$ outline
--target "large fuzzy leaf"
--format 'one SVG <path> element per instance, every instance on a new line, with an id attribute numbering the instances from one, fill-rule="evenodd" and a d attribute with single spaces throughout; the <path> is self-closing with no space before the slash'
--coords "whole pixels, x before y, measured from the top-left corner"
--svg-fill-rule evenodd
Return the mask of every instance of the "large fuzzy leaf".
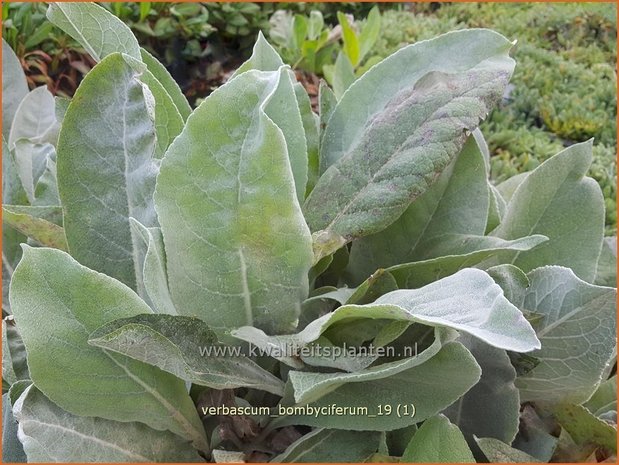
<path id="1" fill-rule="evenodd" d="M 540 461 L 521 450 L 515 449 L 501 441 L 494 438 L 476 438 L 476 442 L 479 447 L 487 458 L 489 462 L 494 463 L 536 463 Z"/>
<path id="2" fill-rule="evenodd" d="M 304 200 L 306 187 L 308 180 L 308 145 L 305 134 L 309 131 L 310 137 L 315 137 L 311 129 L 316 127 L 315 122 L 306 120 L 313 119 L 311 112 L 311 103 L 309 107 L 310 116 L 307 114 L 309 101 L 306 91 L 301 84 L 297 83 L 293 73 L 289 72 L 287 77 L 282 76 L 274 96 L 265 107 L 265 113 L 282 131 L 285 138 L 299 202 Z M 285 64 L 273 47 L 267 42 L 263 35 L 259 32 L 251 57 L 236 70 L 233 77 L 249 70 L 270 71 L 276 71 Z M 303 103 L 303 112 L 300 110 Z"/>
<path id="3" fill-rule="evenodd" d="M 474 130 L 500 97 L 515 65 L 507 54 L 511 45 L 504 37 L 490 31 L 476 30 L 444 35 L 436 39 L 407 47 L 375 66 L 351 86 L 329 120 L 322 148 L 322 157 L 326 170 L 307 200 L 304 209 L 312 232 L 322 230 L 341 237 L 346 241 L 378 232 L 396 220 L 414 200 L 424 193 L 462 148 L 470 131 Z"/>
<path id="4" fill-rule="evenodd" d="M 283 382 L 246 357 L 240 355 L 235 357 L 231 352 L 226 352 L 226 347 L 219 344 L 216 334 L 202 321 L 196 318 L 166 315 L 140 315 L 136 317 L 116 320 L 98 329 L 90 335 L 89 344 L 116 352 L 157 367 L 191 383 L 208 386 L 214 389 L 233 389 L 239 387 L 248 387 L 265 390 L 279 395 L 283 395 Z M 209 348 L 212 352 L 206 353 Z"/>
<path id="5" fill-rule="evenodd" d="M 138 60 L 141 60 L 140 48 L 137 40 L 128 26 L 115 16 L 97 4 L 88 2 L 74 3 L 59 2 L 50 4 L 47 13 L 47 18 L 54 24 L 79 42 L 90 55 L 97 61 L 103 60 L 107 55 L 117 52 L 124 53 Z"/>
<path id="6" fill-rule="evenodd" d="M 366 413 L 359 412 L 355 415 L 297 415 L 284 419 L 288 423 L 351 430 L 379 430 L 387 431 L 406 427 L 434 415 L 453 402 L 467 391 L 479 380 L 480 370 L 471 354 L 460 343 L 448 343 L 432 356 L 428 358 L 424 355 L 430 348 L 415 357 L 367 369 L 356 374 L 339 375 L 331 381 L 333 374 L 305 373 L 296 372 L 299 376 L 293 375 L 292 379 L 295 385 L 295 397 L 298 387 L 302 387 L 303 392 L 308 393 L 307 388 L 319 384 L 323 395 L 309 405 L 315 408 L 328 408 L 334 404 L 339 407 L 364 408 Z M 378 416 L 380 409 L 388 405 L 392 407 L 392 414 Z M 402 414 L 404 410 L 400 407 L 400 416 L 396 415 L 398 406 L 408 405 L 408 415 Z M 302 407 L 306 405 L 303 395 L 297 402 Z M 346 377 L 345 384 L 339 376 Z M 415 406 L 414 417 L 413 412 L 411 405 Z"/>
<path id="7" fill-rule="evenodd" d="M 113 277 L 135 289 L 141 281 L 141 260 L 134 245 L 137 240 L 131 230 L 129 218 L 133 217 L 146 226 L 156 226 L 157 220 L 152 199 L 157 171 L 153 158 L 156 142 L 154 125 L 147 100 L 148 91 L 137 78 L 141 70 L 133 68 L 118 52 L 107 57 L 89 73 L 79 87 L 66 113 L 59 136 L 57 163 L 59 192 L 64 212 L 64 225 L 69 251 L 82 264 Z"/>
<path id="8" fill-rule="evenodd" d="M 482 437 L 493 437 L 510 444 L 514 439 L 518 430 L 520 407 L 519 394 L 514 384 L 516 373 L 505 351 L 490 346 L 479 340 L 467 335 L 461 335 L 458 341 L 464 344 L 471 352 L 482 369 L 482 373 L 480 381 L 456 402 L 443 412 L 454 424 L 458 426 L 470 444 L 474 444 L 473 436 Z"/>
<path id="9" fill-rule="evenodd" d="M 516 384 L 520 391 L 522 401 L 569 402 L 578 404 L 588 400 L 602 380 L 602 375 L 616 348 L 616 289 L 591 285 L 581 280 L 569 269 L 553 266 L 536 269 L 528 275 L 530 283 L 523 307 L 544 316 L 538 324 L 537 334 L 542 344 L 540 349 L 529 354 L 539 359 L 539 365 L 517 379 Z"/>
<path id="10" fill-rule="evenodd" d="M 406 449 L 401 459 L 402 462 L 409 463 L 423 463 L 427 462 L 444 463 L 474 463 L 475 461 L 462 433 L 456 425 L 451 424 L 448 418 L 443 415 L 439 415 L 426 420 L 415 434 Z"/>
<path id="11" fill-rule="evenodd" d="M 472 335 L 495 347 L 522 352 L 530 351 L 540 346 L 535 333 L 520 311 L 505 298 L 502 290 L 487 273 L 480 270 L 469 268 L 416 290 L 396 290 L 379 297 L 374 303 L 363 305 L 345 305 L 308 325 L 297 337 L 301 341 L 312 341 L 317 339 L 320 334 L 337 324 L 346 324 L 354 319 L 365 318 L 398 320 L 421 323 L 427 325 L 452 328 Z"/>
<path id="12" fill-rule="evenodd" d="M 25 247 L 24 256 L 14 273 L 10 291 L 11 304 L 17 325 L 26 347 L 31 378 L 38 388 L 58 406 L 76 415 L 95 416 L 120 421 L 139 421 L 159 430 L 168 429 L 193 441 L 198 448 L 207 449 L 206 438 L 195 409 L 182 381 L 158 369 L 137 361 L 90 346 L 87 342 L 91 332 L 104 324 L 114 320 L 151 312 L 148 306 L 130 289 L 114 279 L 81 266 L 66 253 L 54 249 Z"/>
<path id="13" fill-rule="evenodd" d="M 353 243 L 347 272 L 357 281 L 366 277 L 377 269 L 440 256 L 435 254 L 429 254 L 427 248 L 428 243 L 446 234 L 484 235 L 489 201 L 484 158 L 476 140 L 471 136 L 460 153 L 426 192 L 410 205 L 398 220 L 379 233 L 365 237 Z"/>
<path id="14" fill-rule="evenodd" d="M 28 86 L 25 75 L 20 62 L 14 52 L 5 40 L 2 38 L 2 129 L 3 137 L 8 138 L 14 116 L 20 103 L 28 92 Z"/>
<path id="15" fill-rule="evenodd" d="M 19 423 L 19 436 L 23 444 L 29 462 L 167 462 L 204 462 L 201 458 L 185 439 L 166 431 L 156 431 L 140 423 L 121 423 L 100 418 L 76 416 L 64 411 L 48 399 L 34 386 L 29 386 L 15 403 L 15 416 Z"/>
<path id="16" fill-rule="evenodd" d="M 176 308 L 184 315 L 196 316 L 215 327 L 236 327 L 249 324 L 273 333 L 291 331 L 295 327 L 301 304 L 308 291 L 307 274 L 312 262 L 311 239 L 296 197 L 294 183 L 284 137 L 281 131 L 265 113 L 265 106 L 272 99 L 281 79 L 287 77 L 287 69 L 274 72 L 248 71 L 236 77 L 210 95 L 190 117 L 185 128 L 169 149 L 163 161 L 157 183 L 155 198 L 165 244 L 170 291 Z"/>
<path id="17" fill-rule="evenodd" d="M 617 427 L 595 416 L 583 406 L 571 404 L 562 404 L 553 409 L 554 414 L 560 424 L 570 435 L 576 444 L 584 446 L 592 444 L 602 447 L 615 454 L 617 453 Z"/>
<path id="18" fill-rule="evenodd" d="M 596 272 L 598 258 L 602 245 L 604 230 L 604 201 L 600 187 L 593 179 L 585 177 L 592 160 L 592 141 L 573 145 L 552 157 L 538 167 L 523 180 L 514 191 L 501 224 L 492 234 L 503 239 L 513 239 L 527 235 L 540 234 L 547 236 L 550 240 L 531 251 L 524 251 L 506 255 L 501 262 L 507 260 L 527 272 L 544 265 L 561 265 L 572 269 L 577 276 L 588 282 L 593 282 Z"/>

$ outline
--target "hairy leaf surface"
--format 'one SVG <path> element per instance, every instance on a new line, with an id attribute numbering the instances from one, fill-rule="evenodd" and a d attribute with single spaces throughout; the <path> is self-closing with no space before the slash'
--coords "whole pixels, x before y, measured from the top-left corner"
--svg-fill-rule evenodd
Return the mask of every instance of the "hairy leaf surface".
<path id="1" fill-rule="evenodd" d="M 134 289 L 141 280 L 140 258 L 135 247 L 136 239 L 131 231 L 129 218 L 133 217 L 146 226 L 155 226 L 157 222 L 153 199 L 157 168 L 153 160 L 156 139 L 154 125 L 147 101 L 147 89 L 137 78 L 140 72 L 131 66 L 118 52 L 107 57 L 89 73 L 79 87 L 66 113 L 59 137 L 57 163 L 59 192 L 64 212 L 64 227 L 70 253 L 82 264 L 115 278 Z"/>
<path id="2" fill-rule="evenodd" d="M 139 421 L 159 430 L 167 429 L 192 440 L 197 447 L 206 449 L 206 439 L 195 409 L 182 381 L 156 368 L 120 355 L 100 350 L 87 344 L 90 333 L 104 324 L 117 319 L 151 312 L 148 306 L 130 289 L 114 279 L 83 267 L 63 251 L 45 248 L 30 248 L 25 246 L 24 255 L 14 274 L 10 291 L 11 304 L 17 325 L 26 347 L 31 378 L 38 388 L 58 406 L 76 415 L 95 416 L 120 421 Z"/>
<path id="3" fill-rule="evenodd" d="M 273 333 L 290 331 L 295 327 L 301 303 L 308 293 L 307 274 L 312 263 L 311 239 L 297 200 L 285 140 L 282 132 L 265 113 L 265 107 L 274 96 L 281 78 L 287 76 L 288 70 L 282 69 L 277 72 L 249 71 L 238 76 L 210 95 L 190 117 L 184 130 L 171 146 L 163 161 L 158 179 L 155 197 L 165 245 L 170 289 L 175 306 L 181 314 L 198 317 L 214 327 L 236 327 L 244 325 L 254 325 Z"/>

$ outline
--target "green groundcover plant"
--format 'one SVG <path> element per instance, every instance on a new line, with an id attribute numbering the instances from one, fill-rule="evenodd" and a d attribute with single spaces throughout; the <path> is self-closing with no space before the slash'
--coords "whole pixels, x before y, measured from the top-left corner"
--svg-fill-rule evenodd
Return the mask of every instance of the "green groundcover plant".
<path id="1" fill-rule="evenodd" d="M 508 56 L 512 43 L 490 29 L 460 30 L 405 47 L 363 73 L 338 99 L 326 84 L 320 88 L 319 115 L 313 113 L 307 93 L 267 41 L 259 35 L 252 57 L 193 111 L 163 66 L 142 49 L 125 24 L 94 3 L 50 4 L 48 19 L 80 42 L 98 63 L 88 74 L 69 103 L 40 87 L 30 92 L 11 48 L 3 43 L 3 292 L 3 415 L 3 461 L 58 462 L 202 462 L 264 461 L 283 462 L 529 462 L 606 460 L 616 455 L 616 242 L 604 236 L 604 202 L 598 183 L 585 176 L 591 162 L 591 141 L 570 146 L 533 170 L 495 186 L 489 182 L 489 154 L 478 126 L 503 94 L 516 63 Z"/>

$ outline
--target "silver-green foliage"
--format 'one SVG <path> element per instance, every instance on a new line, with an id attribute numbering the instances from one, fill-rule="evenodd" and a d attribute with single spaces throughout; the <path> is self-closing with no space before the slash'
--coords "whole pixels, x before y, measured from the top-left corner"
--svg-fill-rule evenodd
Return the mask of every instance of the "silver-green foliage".
<path id="1" fill-rule="evenodd" d="M 79 42 L 97 62 L 69 104 L 41 88 L 28 93 L 23 74 L 12 51 L 3 42 L 3 316 L 3 382 L 5 403 L 3 448 L 7 459 L 72 462 L 240 460 L 257 451 L 274 461 L 518 461 L 565 457 L 567 449 L 612 454 L 616 416 L 615 377 L 610 377 L 616 355 L 616 289 L 614 241 L 603 242 L 603 205 L 597 184 L 585 176 L 591 160 L 591 143 L 572 145 L 516 183 L 494 187 L 489 180 L 487 147 L 477 127 L 503 94 L 515 63 L 509 56 L 511 42 L 491 30 L 464 30 L 407 46 L 335 92 L 321 83 L 318 115 L 313 112 L 308 94 L 264 37 L 259 36 L 249 61 L 193 111 L 170 75 L 115 16 L 94 3 L 51 4 L 47 18 Z M 537 425 L 533 439 L 517 428 L 531 419 L 520 415 L 521 401 L 564 429 L 560 442 L 556 430 Z M 270 405 L 273 415 L 226 417 L 208 414 L 208 406 L 253 406 Z M 324 414 L 332 406 L 357 410 L 357 415 Z M 340 352 L 347 347 L 386 350 L 380 353 Z"/>

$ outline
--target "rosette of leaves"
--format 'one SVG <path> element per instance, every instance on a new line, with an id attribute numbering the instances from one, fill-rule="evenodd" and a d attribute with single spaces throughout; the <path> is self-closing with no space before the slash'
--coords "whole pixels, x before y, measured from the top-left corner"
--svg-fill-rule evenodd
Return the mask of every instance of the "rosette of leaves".
<path id="1" fill-rule="evenodd" d="M 477 126 L 501 96 L 514 67 L 509 40 L 490 30 L 464 30 L 403 48 L 359 78 L 338 101 L 327 87 L 321 88 L 319 116 L 312 113 L 307 94 L 261 35 L 250 58 L 229 81 L 193 111 L 162 66 L 142 50 L 128 28 L 95 3 L 63 3 L 50 5 L 48 19 L 76 38 L 97 62 L 67 107 L 44 95 L 26 93 L 6 51 L 3 73 L 14 73 L 3 91 L 24 97 L 16 108 L 4 98 L 4 114 L 14 114 L 3 148 L 3 274 L 11 281 L 3 328 L 4 460 L 40 462 L 156 462 L 245 461 L 304 462 L 417 461 L 421 462 L 586 460 L 616 453 L 615 327 L 614 246 L 603 239 L 604 204 L 598 185 L 585 176 L 592 156 L 589 142 L 569 147 L 525 176 L 495 188 L 488 182 L 488 154 Z M 50 144 L 44 158 L 18 147 Z M 212 407 L 234 408 L 238 414 L 212 414 Z M 50 106 L 31 111 L 35 96 Z"/>

